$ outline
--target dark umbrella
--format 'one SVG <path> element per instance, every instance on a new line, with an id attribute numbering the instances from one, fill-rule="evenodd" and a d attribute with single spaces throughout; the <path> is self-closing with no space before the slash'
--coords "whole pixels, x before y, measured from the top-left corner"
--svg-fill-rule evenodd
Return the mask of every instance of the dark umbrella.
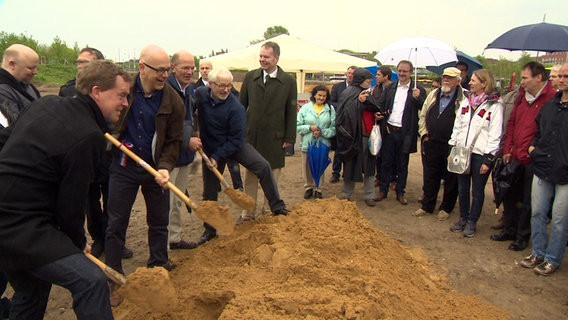
<path id="1" fill-rule="evenodd" d="M 540 23 L 522 26 L 512 29 L 503 34 L 489 44 L 485 49 L 503 49 L 513 51 L 517 50 L 532 51 L 554 52 L 561 51 L 568 51 L 568 26 L 553 24 L 543 22 Z"/>
<path id="2" fill-rule="evenodd" d="M 468 74 L 470 75 L 476 70 L 483 68 L 482 64 L 475 58 L 468 55 L 461 51 L 456 50 L 456 54 L 458 61 L 466 63 L 468 66 Z M 457 64 L 455 62 L 451 62 L 438 66 L 427 66 L 426 69 L 439 75 L 441 75 L 444 69 L 449 67 L 453 67 Z"/>
<path id="3" fill-rule="evenodd" d="M 498 158 L 492 170 L 492 181 L 494 196 L 496 206 L 498 208 L 511 188 L 518 180 L 519 176 L 517 172 L 520 165 L 519 162 L 515 161 L 510 162 L 507 164 L 503 163 L 502 159 Z"/>
<path id="4" fill-rule="evenodd" d="M 311 172 L 312 176 L 317 187 L 319 187 L 320 178 L 329 164 L 332 162 L 329 156 L 330 147 L 323 143 L 321 139 L 317 139 L 309 143 L 307 152 L 308 162 Z"/>

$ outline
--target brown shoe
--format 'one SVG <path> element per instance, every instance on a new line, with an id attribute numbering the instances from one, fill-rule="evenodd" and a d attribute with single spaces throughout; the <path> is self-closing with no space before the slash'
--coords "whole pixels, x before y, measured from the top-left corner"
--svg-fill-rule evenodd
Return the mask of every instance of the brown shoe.
<path id="1" fill-rule="evenodd" d="M 110 297 L 110 303 L 111 307 L 116 307 L 120 305 L 123 302 L 124 298 L 118 293 L 119 285 L 114 283 L 109 283 Z"/>
<path id="2" fill-rule="evenodd" d="M 547 262 L 545 261 L 537 266 L 533 269 L 535 273 L 540 274 L 538 275 L 548 276 L 555 272 L 558 268 L 559 267 L 549 262 Z"/>
<path id="3" fill-rule="evenodd" d="M 397 195 L 397 201 L 403 205 L 407 205 L 408 203 L 407 199 L 403 196 L 405 195 Z"/>
<path id="4" fill-rule="evenodd" d="M 377 202 L 381 201 L 387 197 L 388 196 L 383 193 L 384 192 L 379 192 L 377 196 L 373 199 L 376 203 Z"/>

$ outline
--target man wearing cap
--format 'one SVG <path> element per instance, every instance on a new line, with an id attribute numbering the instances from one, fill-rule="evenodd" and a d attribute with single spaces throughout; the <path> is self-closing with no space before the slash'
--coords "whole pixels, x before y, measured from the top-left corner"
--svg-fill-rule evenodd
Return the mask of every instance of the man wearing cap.
<path id="1" fill-rule="evenodd" d="M 442 77 L 441 87 L 430 92 L 425 101 L 419 115 L 419 134 L 421 138 L 423 167 L 423 188 L 424 194 L 421 208 L 414 212 L 413 216 L 421 216 L 433 213 L 435 207 L 441 180 L 444 179 L 444 191 L 438 214 L 438 220 L 442 221 L 448 219 L 450 212 L 454 209 L 458 195 L 457 176 L 447 170 L 447 157 L 449 153 L 449 147 L 448 142 L 451 136 L 457 110 L 464 97 L 464 90 L 460 84 L 460 70 L 454 67 L 445 68 Z"/>

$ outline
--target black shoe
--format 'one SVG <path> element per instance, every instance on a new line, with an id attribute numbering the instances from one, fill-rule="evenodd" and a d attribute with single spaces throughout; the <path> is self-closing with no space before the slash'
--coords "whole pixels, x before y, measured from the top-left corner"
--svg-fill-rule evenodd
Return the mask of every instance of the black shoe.
<path id="1" fill-rule="evenodd" d="M 104 251 L 104 244 L 103 244 L 99 241 L 94 241 L 92 245 L 91 246 L 91 253 L 94 257 L 99 258 L 100 258 Z"/>
<path id="2" fill-rule="evenodd" d="M 177 265 L 171 260 L 169 258 L 165 264 L 162 264 L 148 265 L 148 268 L 158 267 L 162 267 L 168 271 L 171 271 L 177 267 Z"/>
<path id="3" fill-rule="evenodd" d="M 527 248 L 528 244 L 528 241 L 522 239 L 520 240 L 516 240 L 512 243 L 509 245 L 508 250 L 517 251 L 521 251 Z"/>
<path id="4" fill-rule="evenodd" d="M 503 231 L 499 233 L 491 235 L 490 238 L 491 240 L 496 241 L 504 241 L 515 240 L 516 238 L 516 236 L 515 236 Z"/>
<path id="5" fill-rule="evenodd" d="M 314 194 L 314 199 L 322 199 L 323 197 L 321 192 L 317 191 L 315 191 Z"/>
<path id="6" fill-rule="evenodd" d="M 170 241 L 169 246 L 171 250 L 186 249 L 193 249 L 197 247 L 197 243 L 193 242 L 189 242 L 182 240 L 178 241 L 180 242 L 171 242 Z"/>
<path id="7" fill-rule="evenodd" d="M 217 232 L 213 232 L 205 231 L 200 238 L 197 243 L 198 246 L 203 244 L 211 240 L 217 236 L 216 233 Z"/>
<path id="8" fill-rule="evenodd" d="M 133 251 L 126 247 L 124 247 L 122 254 L 122 259 L 129 259 L 133 257 Z"/>
<path id="9" fill-rule="evenodd" d="M 465 228 L 467 221 L 462 218 L 460 218 L 455 224 L 450 227 L 450 231 L 455 232 L 463 232 L 463 231 Z"/>
<path id="10" fill-rule="evenodd" d="M 312 198 L 314 191 L 313 193 L 313 189 L 309 188 L 311 189 L 307 189 L 304 194 L 304 199 L 308 199 Z"/>
<path id="11" fill-rule="evenodd" d="M 276 217 L 276 215 L 281 215 L 285 216 L 289 213 L 287 209 L 283 208 L 285 209 L 280 209 L 273 212 L 273 213 Z"/>
<path id="12" fill-rule="evenodd" d="M 330 180 L 330 183 L 335 183 L 339 182 L 339 175 L 335 174 L 333 174 Z"/>

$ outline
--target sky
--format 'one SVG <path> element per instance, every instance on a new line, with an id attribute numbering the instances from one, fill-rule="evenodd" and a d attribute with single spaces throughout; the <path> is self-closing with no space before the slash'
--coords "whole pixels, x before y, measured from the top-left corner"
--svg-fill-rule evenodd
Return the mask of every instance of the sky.
<path id="1" fill-rule="evenodd" d="M 98 0 L 94 1 L 66 0 L 0 0 L 0 31 L 31 36 L 43 44 L 51 44 L 56 35 L 72 47 L 76 41 L 79 47 L 90 46 L 101 50 L 107 58 L 122 61 L 138 56 L 141 49 L 148 44 L 157 44 L 171 54 L 178 50 L 187 50 L 196 55 L 208 56 L 212 50 L 218 51 L 222 49 L 235 50 L 248 46 L 251 40 L 262 38 L 265 30 L 270 26 L 281 25 L 288 29 L 290 35 L 331 50 L 347 49 L 358 51 L 377 51 L 400 38 L 421 36 L 437 38 L 472 56 L 482 54 L 486 45 L 503 33 L 518 26 L 542 22 L 544 17 L 547 23 L 568 25 L 568 1 L 552 0 L 477 0 L 473 1 L 443 0 L 354 1 L 350 0 L 329 0 L 325 1 L 303 0 L 264 1 L 256 0 L 214 0 L 210 3 L 205 1 L 159 0 Z M 484 52 L 485 57 L 517 59 L 519 54 L 503 50 L 489 49 Z"/>

